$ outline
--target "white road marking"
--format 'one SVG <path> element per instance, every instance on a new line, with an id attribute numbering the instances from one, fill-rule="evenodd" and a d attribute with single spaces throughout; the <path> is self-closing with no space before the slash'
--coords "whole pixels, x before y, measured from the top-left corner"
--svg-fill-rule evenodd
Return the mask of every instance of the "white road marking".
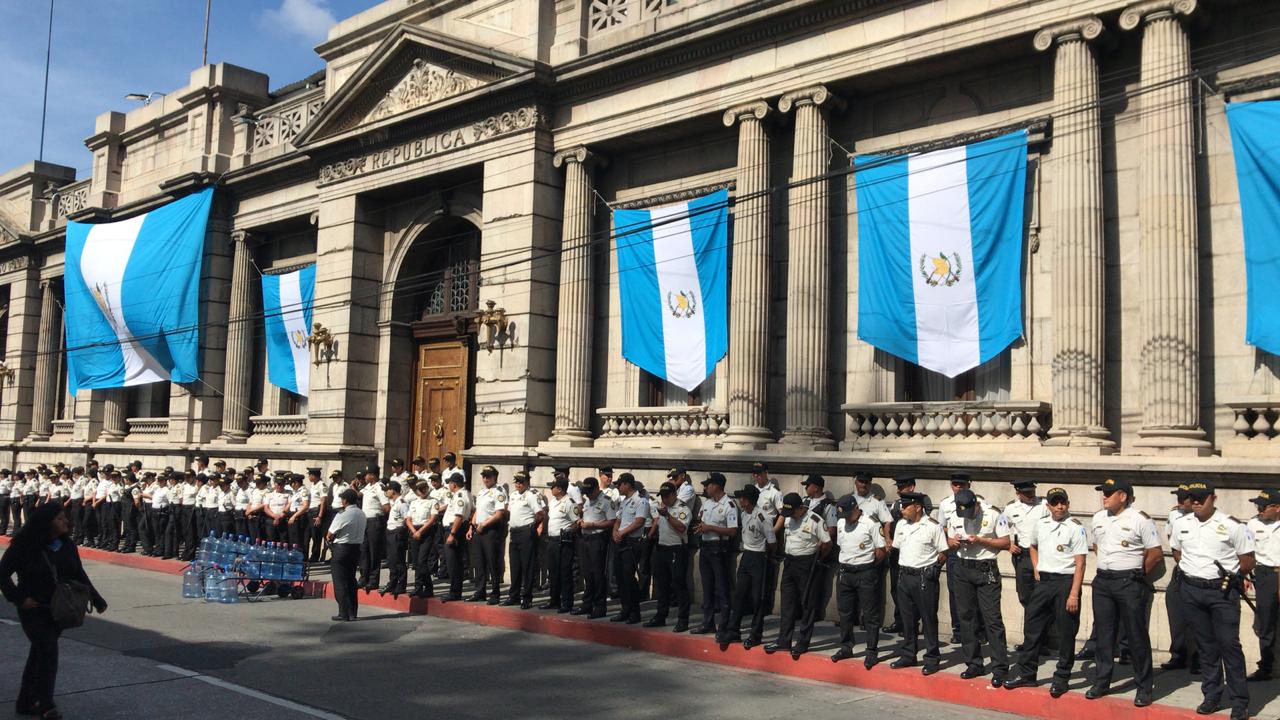
<path id="1" fill-rule="evenodd" d="M 324 720 L 347 720 L 342 716 L 304 705 L 206 675 L 183 668 L 167 664 L 158 664 L 157 668 L 189 678 L 197 680 L 278 706 Z"/>
<path id="2" fill-rule="evenodd" d="M 19 625 L 19 623 L 15 621 L 3 618 L 0 618 L 0 624 L 15 626 Z"/>

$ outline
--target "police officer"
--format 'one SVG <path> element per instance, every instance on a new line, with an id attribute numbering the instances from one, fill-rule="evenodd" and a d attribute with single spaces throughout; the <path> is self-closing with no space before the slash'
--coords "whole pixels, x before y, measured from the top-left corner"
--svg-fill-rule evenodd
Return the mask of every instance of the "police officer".
<path id="1" fill-rule="evenodd" d="M 766 516 L 773 528 L 776 546 L 777 536 L 781 536 L 783 520 L 780 516 L 783 495 L 775 483 L 770 479 L 767 464 L 763 462 L 754 462 L 751 471 L 752 479 L 759 492 L 759 499 L 755 507 Z M 764 615 L 772 614 L 778 579 L 778 572 L 781 560 L 781 552 L 774 552 L 767 558 L 766 573 L 766 585 L 764 593 Z"/>
<path id="2" fill-rule="evenodd" d="M 462 592 L 464 560 L 468 549 L 469 522 L 475 509 L 470 494 L 464 487 L 465 477 L 461 472 L 449 474 L 447 483 L 450 493 L 449 501 L 443 512 L 444 537 L 443 542 L 445 559 L 449 581 L 449 593 L 442 598 L 442 602 L 462 600 Z"/>
<path id="3" fill-rule="evenodd" d="M 306 520 L 308 527 L 309 545 L 302 548 L 309 562 L 316 563 L 320 561 L 324 546 L 323 524 L 328 514 L 329 500 L 329 484 L 322 479 L 322 470 L 316 466 L 308 469 L 308 477 L 310 484 L 308 489 L 309 499 Z"/>
<path id="4" fill-rule="evenodd" d="M 549 489 L 552 497 L 547 510 L 547 556 L 550 594 L 547 602 L 540 607 L 545 610 L 555 610 L 560 614 L 572 612 L 575 587 L 574 570 L 574 560 L 577 550 L 577 523 L 580 517 L 580 508 L 568 494 L 569 484 L 567 477 L 557 475 L 550 484 Z"/>
<path id="5" fill-rule="evenodd" d="M 268 528 L 267 539 L 274 542 L 288 542 L 288 528 L 290 497 L 287 486 L 292 474 L 281 472 L 272 477 L 272 491 L 265 496 L 264 503 L 264 511 Z"/>
<path id="6" fill-rule="evenodd" d="M 946 534 L 948 526 L 948 518 L 956 512 L 955 496 L 959 491 L 970 489 L 971 485 L 971 477 L 966 473 L 953 473 L 950 477 L 950 483 L 951 495 L 943 499 L 938 506 L 936 518 Z M 957 558 L 955 553 L 949 553 L 946 562 L 946 571 L 948 579 L 948 592 L 952 642 L 961 637 L 960 622 L 955 594 L 956 583 L 952 580 L 956 574 L 956 562 Z"/>
<path id="7" fill-rule="evenodd" d="M 836 535 L 836 527 L 839 517 L 838 510 L 833 499 L 825 492 L 825 480 L 822 475 L 812 474 L 800 482 L 805 496 L 805 504 L 823 520 L 829 537 L 829 542 L 834 546 Z M 819 568 L 815 571 L 818 590 L 815 599 L 815 621 L 824 620 L 826 608 L 830 600 L 834 575 L 834 564 L 828 561 L 828 555 L 822 555 L 818 561 Z M 834 554 L 838 548 L 833 547 L 829 552 Z"/>
<path id="8" fill-rule="evenodd" d="M 654 520 L 650 531 L 657 540 L 653 564 L 656 611 L 653 617 L 644 623 L 644 627 L 664 627 L 672 603 L 677 607 L 677 621 L 673 631 L 679 633 L 687 630 L 690 608 L 690 596 L 688 584 L 689 551 L 687 542 L 689 525 L 693 518 L 691 509 L 678 499 L 678 492 L 675 484 L 669 481 L 660 485 L 658 502 L 654 506 Z"/>
<path id="9" fill-rule="evenodd" d="M 1193 628 L 1202 661 L 1202 703 L 1196 709 L 1197 714 L 1209 714 L 1218 711 L 1222 700 L 1224 678 L 1231 705 L 1231 720 L 1245 720 L 1249 715 L 1249 695 L 1244 657 L 1239 639 L 1240 607 L 1244 578 L 1255 568 L 1255 548 L 1253 535 L 1246 526 L 1215 507 L 1216 496 L 1212 484 L 1207 482 L 1192 482 L 1187 485 L 1193 513 L 1176 520 L 1171 537 L 1172 551 L 1184 574 L 1181 590 L 1188 624 Z"/>
<path id="10" fill-rule="evenodd" d="M 288 500 L 285 526 L 288 537 L 288 542 L 304 553 L 306 552 L 310 526 L 308 519 L 308 514 L 311 496 L 309 491 L 304 488 L 304 476 L 294 472 L 289 478 L 289 484 L 291 491 L 287 496 Z"/>
<path id="11" fill-rule="evenodd" d="M 895 599 L 902 611 L 902 641 L 898 651 L 899 657 L 889 666 L 894 669 L 913 667 L 917 665 L 917 622 L 922 629 L 925 641 L 923 675 L 931 675 L 939 670 L 940 656 L 937 614 L 941 566 L 947 561 L 948 547 L 946 538 L 939 521 L 925 515 L 924 496 L 914 492 L 900 493 L 901 520 L 895 526 L 893 546 L 899 550 L 899 582 Z"/>
<path id="12" fill-rule="evenodd" d="M 171 522 L 171 496 L 168 476 L 161 476 L 150 490 L 143 497 L 151 501 L 153 516 L 152 526 L 155 543 L 155 554 L 160 556 L 164 559 L 172 559 L 176 553 L 176 534 Z"/>
<path id="13" fill-rule="evenodd" d="M 971 490 L 963 489 L 955 494 L 955 511 L 949 515 L 945 529 L 948 540 L 949 556 L 955 555 L 955 573 L 948 576 L 949 585 L 954 586 L 953 594 L 961 624 L 963 651 L 967 666 L 960 676 L 965 680 L 985 675 L 979 632 L 980 625 L 984 631 L 993 661 L 991 669 L 993 686 L 998 687 L 1004 683 L 1008 666 L 1005 630 L 1002 618 L 1000 601 L 1002 580 L 997 562 L 998 552 L 1009 548 L 1011 531 L 1006 518 L 992 506 L 981 502 Z"/>
<path id="14" fill-rule="evenodd" d="M 767 502 L 758 484 L 752 483 L 734 493 L 733 498 L 737 500 L 742 554 L 738 565 L 733 592 L 732 613 L 718 640 L 722 647 L 741 640 L 741 620 L 749 607 L 753 614 L 751 627 L 743 648 L 749 649 L 761 642 L 765 617 L 767 610 L 765 595 L 768 591 L 767 578 L 777 540 L 773 519 L 761 506 Z"/>
<path id="15" fill-rule="evenodd" d="M 388 571 L 388 583 L 379 591 L 380 595 L 392 594 L 394 599 L 407 592 L 407 577 L 406 554 L 408 546 L 408 529 L 405 523 L 407 508 L 401 497 L 403 488 L 398 481 L 392 480 L 387 483 L 386 494 L 389 508 L 387 514 L 385 543 Z"/>
<path id="16" fill-rule="evenodd" d="M 844 496 L 836 503 L 841 517 L 837 524 L 838 568 L 836 596 L 840 620 L 840 646 L 831 657 L 833 663 L 853 657 L 854 626 L 860 615 L 862 627 L 867 636 L 867 647 L 864 665 L 868 670 L 878 663 L 878 645 L 883 617 L 883 604 L 880 566 L 887 553 L 887 544 L 881 524 L 873 517 L 865 512 L 855 496 Z M 888 511 L 871 505 L 873 511 Z"/>
<path id="17" fill-rule="evenodd" d="M 598 478 L 590 477 L 579 483 L 584 499 L 579 527 L 581 535 L 581 552 L 579 564 L 582 570 L 585 588 L 581 605 L 572 612 L 576 615 L 587 615 L 589 619 L 604 617 L 607 611 L 607 581 L 605 575 L 605 567 L 607 547 L 616 517 L 612 502 L 600 491 Z"/>
<path id="18" fill-rule="evenodd" d="M 410 504 L 405 523 L 409 538 L 409 562 L 415 569 L 415 589 L 409 593 L 410 597 L 425 598 L 434 596 L 433 580 L 435 572 L 433 564 L 434 556 L 431 547 L 437 540 L 437 527 L 441 518 L 436 503 L 430 498 L 431 486 L 426 480 L 419 480 L 414 486 L 415 499 Z"/>
<path id="19" fill-rule="evenodd" d="M 1253 572 L 1256 600 L 1254 630 L 1259 640 L 1260 658 L 1257 670 L 1246 678 L 1251 682 L 1271 679 L 1274 667 L 1277 623 L 1280 618 L 1280 584 L 1277 573 L 1280 564 L 1280 490 L 1262 490 L 1252 501 L 1258 510 L 1257 515 L 1248 521 L 1247 526 L 1254 537 L 1256 562 Z"/>
<path id="20" fill-rule="evenodd" d="M 902 633 L 901 614 L 896 600 L 899 575 L 898 549 L 892 545 L 893 534 L 897 524 L 902 518 L 900 497 L 890 505 L 890 514 L 892 521 L 887 539 L 889 552 L 888 559 L 891 595 L 894 599 L 894 615 L 892 624 L 883 629 L 888 633 Z M 916 479 L 913 475 L 903 474 L 894 478 L 897 493 L 916 492 Z M 928 495 L 922 494 L 924 501 L 925 515 L 932 515 L 934 507 Z"/>
<path id="21" fill-rule="evenodd" d="M 388 479 L 400 483 L 403 490 L 408 491 L 408 487 L 407 483 L 412 479 L 411 474 L 405 470 L 404 460 L 398 457 L 391 460 L 391 473 Z"/>
<path id="22" fill-rule="evenodd" d="M 618 488 L 613 485 L 613 468 L 609 466 L 599 468 L 597 475 L 600 491 L 612 504 L 615 515 L 620 511 L 621 494 Z M 616 557 L 618 550 L 617 544 L 610 540 L 606 550 L 606 574 L 608 585 L 608 598 L 615 598 L 619 595 L 616 563 Z"/>
<path id="23" fill-rule="evenodd" d="M 491 605 L 497 605 L 501 600 L 500 584 L 504 576 L 503 557 L 507 523 L 508 489 L 497 484 L 498 470 L 490 465 L 485 465 L 481 472 L 483 488 L 476 496 L 474 513 L 468 539 L 478 544 L 477 564 L 475 571 L 476 592 L 467 598 L 472 602 L 484 601 Z M 493 592 L 488 591 L 491 583 Z"/>
<path id="24" fill-rule="evenodd" d="M 691 634 L 720 633 L 727 627 L 731 609 L 730 588 L 733 557 L 733 540 L 737 534 L 738 520 L 736 506 L 724 493 L 725 476 L 714 471 L 703 481 L 704 495 L 693 530 L 700 538 L 699 567 L 702 589 L 702 602 L 703 620 L 700 626 L 692 630 Z"/>
<path id="25" fill-rule="evenodd" d="M 1182 573 L 1179 565 L 1175 563 L 1165 594 L 1165 603 L 1170 634 L 1169 660 L 1161 665 L 1161 669 L 1170 670 L 1190 667 L 1193 674 L 1199 674 L 1198 658 L 1194 650 L 1194 639 L 1186 627 L 1185 608 L 1181 593 Z M 1170 492 L 1175 496 L 1176 503 L 1170 510 L 1165 527 L 1168 539 L 1172 544 L 1172 529 L 1177 520 L 1192 513 L 1190 497 L 1185 482 Z"/>
<path id="26" fill-rule="evenodd" d="M 1086 698 L 1095 699 L 1108 693 L 1114 667 L 1115 647 L 1118 629 L 1123 626 L 1128 639 L 1136 686 L 1135 706 L 1144 707 L 1152 702 L 1153 681 L 1147 607 L 1151 589 L 1146 579 L 1150 572 L 1163 561 L 1163 552 L 1155 524 L 1148 516 L 1132 507 L 1134 497 L 1132 485 L 1124 479 L 1108 478 L 1094 489 L 1103 493 L 1103 508 L 1093 515 L 1091 526 L 1091 543 L 1097 554 L 1097 569 L 1092 585 L 1092 606 L 1097 647 L 1092 685 L 1086 692 Z"/>
<path id="27" fill-rule="evenodd" d="M 540 536 L 544 531 L 546 515 L 544 496 L 539 492 L 530 488 L 529 474 L 522 470 L 513 475 L 514 489 L 508 502 L 510 540 L 509 553 L 511 580 L 508 597 L 502 604 L 506 606 L 518 605 L 523 609 L 532 609 L 532 600 L 537 572 L 537 549 Z"/>
<path id="28" fill-rule="evenodd" d="M 7 535 L 10 522 L 10 508 L 13 483 L 8 468 L 0 470 L 0 535 Z M 75 536 L 78 541 L 80 537 L 80 524 L 79 520 L 80 510 L 80 504 L 77 500 L 82 501 L 83 491 L 81 486 L 79 498 L 73 497 L 73 508 L 71 516 L 75 525 Z"/>
<path id="29" fill-rule="evenodd" d="M 824 519 L 808 507 L 797 493 L 789 493 L 783 498 L 782 513 L 786 519 L 784 523 L 784 563 L 780 582 L 781 606 L 779 633 L 775 641 L 764 647 L 766 653 L 790 651 L 794 660 L 807 650 L 814 625 L 822 575 L 821 557 L 830 551 L 831 541 Z"/>
<path id="30" fill-rule="evenodd" d="M 1034 584 L 1034 566 L 1028 551 L 1030 539 L 1036 523 L 1049 513 L 1044 500 L 1035 494 L 1036 484 L 1032 481 L 1023 479 L 1011 481 L 1015 491 L 1015 498 L 1006 505 L 1003 512 L 1012 530 L 1010 550 L 1014 568 L 1016 590 L 1019 602 L 1025 610 L 1030 600 Z"/>
<path id="31" fill-rule="evenodd" d="M 613 544 L 617 549 L 616 565 L 617 569 L 617 581 L 622 610 L 610 621 L 635 624 L 640 622 L 640 599 L 637 573 L 642 544 L 644 540 L 644 523 L 649 514 L 648 502 L 637 491 L 634 476 L 630 473 L 624 472 L 618 476 L 617 490 L 620 494 L 618 513 L 612 535 Z"/>
<path id="32" fill-rule="evenodd" d="M 358 614 L 358 587 L 355 581 L 356 568 L 363 539 L 367 537 L 367 517 L 360 507 L 357 490 L 349 488 L 342 490 L 341 498 L 343 509 L 334 516 L 326 533 L 326 539 L 330 541 L 332 550 L 331 573 L 334 594 L 339 613 L 331 618 L 336 622 L 354 621 Z"/>
<path id="33" fill-rule="evenodd" d="M 429 551 L 428 565 L 439 580 L 447 579 L 447 569 L 443 554 L 444 540 L 448 530 L 442 520 L 438 520 L 433 527 L 436 538 Z M 436 507 L 437 511 L 442 516 L 452 498 L 451 490 L 443 481 L 439 472 L 429 471 L 427 479 L 431 489 L 428 495 Z M 440 461 L 432 457 L 433 464 L 438 467 Z"/>
<path id="34" fill-rule="evenodd" d="M 362 511 L 366 518 L 365 538 L 362 544 L 359 567 L 360 577 L 357 587 L 371 593 L 379 589 L 382 562 L 385 551 L 385 542 L 386 522 L 391 503 L 386 495 L 385 489 L 379 478 L 379 468 L 375 465 L 369 465 L 362 472 L 362 483 L 357 490 L 360 494 Z"/>
<path id="35" fill-rule="evenodd" d="M 1050 627 L 1056 641 L 1058 659 L 1050 691 L 1052 697 L 1057 698 L 1066 693 L 1074 659 L 1074 645 L 1079 626 L 1079 610 L 1088 545 L 1087 534 L 1082 524 L 1070 516 L 1069 498 L 1065 489 L 1056 487 L 1049 490 L 1046 497 L 1049 514 L 1039 518 L 1019 539 L 1026 544 L 1024 550 L 1032 562 L 1033 585 L 1024 620 L 1024 643 L 1004 687 L 1009 690 L 1035 685 L 1040 652 Z"/>

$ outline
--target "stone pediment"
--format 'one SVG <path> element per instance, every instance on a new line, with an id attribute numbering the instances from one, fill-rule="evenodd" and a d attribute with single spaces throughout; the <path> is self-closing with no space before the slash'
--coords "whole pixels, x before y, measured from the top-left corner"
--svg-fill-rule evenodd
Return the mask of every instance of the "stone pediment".
<path id="1" fill-rule="evenodd" d="M 320 144 L 370 127 L 453 106 L 493 89 L 533 76 L 537 66 L 533 61 L 504 54 L 418 27 L 402 24 L 394 29 L 325 105 L 323 109 L 294 141 L 296 147 Z"/>

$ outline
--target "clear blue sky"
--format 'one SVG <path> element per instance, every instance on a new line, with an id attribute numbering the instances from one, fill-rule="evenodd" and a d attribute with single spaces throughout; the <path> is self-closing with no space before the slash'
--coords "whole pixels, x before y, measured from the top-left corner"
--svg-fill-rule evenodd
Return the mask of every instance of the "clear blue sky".
<path id="1" fill-rule="evenodd" d="M 137 106 L 123 97 L 131 92 L 171 91 L 187 84 L 190 72 L 200 64 L 205 0 L 55 0 L 45 160 L 79 169 L 79 178 L 88 176 L 91 158 L 82 141 L 92 133 L 95 116 L 110 110 L 124 111 Z M 209 43 L 209 62 L 228 62 L 269 74 L 272 89 L 300 79 L 323 66 L 313 48 L 325 38 L 329 25 L 377 4 L 378 0 L 214 0 Z M 0 0 L 0 145 L 0 174 L 36 158 L 39 147 L 42 88 L 50 0 Z"/>

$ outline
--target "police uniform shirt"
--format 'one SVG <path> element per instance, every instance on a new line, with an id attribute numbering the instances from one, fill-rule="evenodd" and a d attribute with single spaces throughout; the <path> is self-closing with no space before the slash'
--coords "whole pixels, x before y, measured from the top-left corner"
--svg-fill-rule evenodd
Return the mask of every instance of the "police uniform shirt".
<path id="1" fill-rule="evenodd" d="M 350 483 L 343 481 L 339 481 L 331 484 L 332 503 L 331 507 L 335 510 L 342 510 L 345 506 L 345 502 L 340 496 L 345 490 L 350 489 Z"/>
<path id="2" fill-rule="evenodd" d="M 536 514 L 544 508 L 544 499 L 541 493 L 531 488 L 521 492 L 513 492 L 509 500 L 508 509 L 510 514 L 509 523 L 512 528 L 521 528 L 531 526 L 536 520 Z"/>
<path id="3" fill-rule="evenodd" d="M 508 507 L 508 492 L 504 485 L 496 484 L 491 488 L 484 488 L 475 497 L 475 514 L 474 521 L 478 526 L 489 520 L 492 516 Z"/>
<path id="4" fill-rule="evenodd" d="M 352 509 L 348 510 L 344 509 L 333 518 L 328 532 L 333 535 L 333 544 L 359 544 L 363 542 L 367 525 L 367 519 L 363 512 Z"/>
<path id="5" fill-rule="evenodd" d="M 1037 523 L 1043 518 L 1049 516 L 1049 509 L 1046 501 L 1042 498 L 1037 498 L 1033 504 L 1028 504 L 1019 499 L 1015 499 L 1005 506 L 1003 513 L 1012 529 L 1016 544 L 1024 548 L 1029 547 L 1032 543 L 1031 539 L 1035 532 Z"/>
<path id="6" fill-rule="evenodd" d="M 763 513 L 770 523 L 773 523 L 781 510 L 783 496 L 780 490 L 771 482 L 767 482 L 763 487 L 756 485 L 759 491 L 759 496 L 755 505 L 755 510 Z"/>
<path id="7" fill-rule="evenodd" d="M 11 489 L 9 493 L 11 500 L 20 500 L 22 496 L 22 483 L 17 480 L 13 480 Z"/>
<path id="8" fill-rule="evenodd" d="M 396 531 L 404 528 L 405 519 L 408 512 L 408 506 L 397 498 L 397 501 L 390 503 L 390 508 L 386 528 L 389 531 Z"/>
<path id="9" fill-rule="evenodd" d="M 1037 558 L 1036 571 L 1042 573 L 1073 574 L 1075 570 L 1075 557 L 1087 555 L 1089 543 L 1084 526 L 1076 519 L 1067 517 L 1060 521 L 1054 520 L 1051 515 L 1045 515 L 1036 521 L 1025 538 L 1028 547 L 1035 546 L 1037 550 Z"/>
<path id="10" fill-rule="evenodd" d="M 85 484 L 83 478 L 74 480 L 71 484 L 69 496 L 71 500 L 83 500 L 85 492 Z M 0 495 L 6 494 L 8 490 L 3 487 L 4 483 L 0 480 Z"/>
<path id="11" fill-rule="evenodd" d="M 206 496 L 201 506 L 207 509 L 218 509 L 221 502 L 221 492 L 220 488 L 214 485 L 206 485 Z"/>
<path id="12" fill-rule="evenodd" d="M 122 485 L 113 483 L 108 490 L 106 500 L 108 502 L 114 503 L 119 502 L 122 498 L 124 489 Z"/>
<path id="13" fill-rule="evenodd" d="M 42 479 L 39 484 L 38 494 L 47 497 L 49 496 L 54 486 L 50 480 L 46 479 Z"/>
<path id="14" fill-rule="evenodd" d="M 886 546 L 880 524 L 864 513 L 852 524 L 846 519 L 841 519 L 837 525 L 837 542 L 839 546 L 839 560 L 841 564 L 857 566 L 873 563 L 875 550 Z"/>
<path id="15" fill-rule="evenodd" d="M 94 499 L 99 500 L 105 500 L 112 485 L 111 480 L 103 478 L 98 481 L 95 490 Z M 24 485 L 24 494 L 30 494 L 35 491 L 27 492 Z"/>
<path id="16" fill-rule="evenodd" d="M 582 520 L 586 523 L 593 523 L 608 522 L 614 520 L 616 516 L 612 503 L 604 493 L 600 491 L 594 500 L 586 499 L 582 507 Z M 602 529 L 584 529 L 582 533 L 590 535 L 606 532 Z"/>
<path id="17" fill-rule="evenodd" d="M 980 502 L 978 515 L 970 520 L 957 512 L 948 516 L 946 531 L 948 536 L 962 538 L 972 535 L 985 538 L 1004 538 L 1010 536 L 1011 530 L 1007 518 L 992 506 Z M 959 558 L 970 560 L 994 560 L 999 553 L 995 549 L 976 543 L 963 543 L 955 552 Z"/>
<path id="18" fill-rule="evenodd" d="M 1255 549 L 1255 557 L 1257 564 L 1272 567 L 1280 566 L 1280 521 L 1265 522 L 1255 516 L 1247 522 L 1246 526 L 1254 537 Z"/>
<path id="19" fill-rule="evenodd" d="M 608 497 L 613 506 L 615 513 L 620 509 L 622 498 L 621 492 L 614 486 L 610 484 L 610 486 L 600 488 L 600 493 Z"/>
<path id="20" fill-rule="evenodd" d="M 640 496 L 638 492 L 633 492 L 630 496 L 624 497 L 620 500 L 618 512 L 618 526 L 619 532 L 623 531 L 637 519 L 642 519 L 647 516 L 649 512 L 648 501 Z M 628 533 L 625 537 L 630 538 L 643 538 L 644 530 L 642 522 L 641 526 Z"/>
<path id="21" fill-rule="evenodd" d="M 1090 543 L 1097 548 L 1097 566 L 1099 570 L 1116 571 L 1141 570 L 1144 566 L 1144 557 L 1146 549 L 1162 547 L 1154 521 L 1132 506 L 1115 515 L 1110 515 L 1106 509 L 1099 510 L 1093 517 L 1090 528 Z"/>
<path id="22" fill-rule="evenodd" d="M 705 499 L 699 510 L 699 519 L 702 524 L 733 528 L 737 527 L 738 522 L 737 511 L 733 501 L 727 496 L 723 496 L 719 500 Z M 722 535 L 712 532 L 705 532 L 701 534 L 701 539 L 705 542 L 725 539 Z"/>
<path id="23" fill-rule="evenodd" d="M 693 499 L 696 497 L 696 493 L 691 482 L 685 481 L 678 486 L 676 491 L 677 495 L 677 500 L 688 505 L 692 504 Z"/>
<path id="24" fill-rule="evenodd" d="M 939 524 L 945 528 L 949 517 L 956 512 L 956 506 L 954 496 L 954 492 L 941 501 L 937 507 L 935 517 Z"/>
<path id="25" fill-rule="evenodd" d="M 395 481 L 401 484 L 402 488 L 406 487 L 411 474 L 406 471 L 402 471 L 402 472 L 391 475 L 389 480 Z"/>
<path id="26" fill-rule="evenodd" d="M 231 512 L 237 508 L 238 496 L 237 490 L 233 487 L 229 487 L 219 491 L 219 507 L 221 511 L 227 512 Z"/>
<path id="27" fill-rule="evenodd" d="M 267 494 L 266 490 L 252 486 L 249 490 L 250 507 L 259 507 L 263 505 Z"/>
<path id="28" fill-rule="evenodd" d="M 376 481 L 362 488 L 362 510 L 367 519 L 371 519 L 376 517 L 382 513 L 382 506 L 389 504 L 389 500 L 386 496 L 381 483 Z"/>
<path id="29" fill-rule="evenodd" d="M 273 511 L 279 514 L 285 512 L 290 505 L 290 498 L 291 494 L 287 491 L 269 493 L 266 498 L 266 505 Z"/>
<path id="30" fill-rule="evenodd" d="M 6 497 L 11 495 L 12 489 L 12 481 L 8 478 L 0 478 L 0 497 Z"/>
<path id="31" fill-rule="evenodd" d="M 932 518 L 922 517 L 919 521 L 912 523 L 904 519 L 895 526 L 893 545 L 899 552 L 899 567 L 923 568 L 936 564 L 938 555 L 947 550 L 947 540 L 940 523 Z"/>
<path id="32" fill-rule="evenodd" d="M 209 487 L 207 484 L 199 487 L 196 495 L 195 504 L 201 508 L 205 507 L 205 503 L 207 499 Z"/>
<path id="33" fill-rule="evenodd" d="M 887 506 L 878 498 L 873 495 L 861 496 L 855 493 L 853 496 L 855 501 L 862 512 L 862 516 L 868 518 L 873 522 L 877 524 L 882 524 L 891 522 L 892 518 Z"/>
<path id="34" fill-rule="evenodd" d="M 301 488 L 293 492 L 289 495 L 289 500 L 288 507 L 291 514 L 300 511 L 305 502 L 309 502 L 310 496 L 308 492 Z"/>
<path id="35" fill-rule="evenodd" d="M 181 489 L 182 505 L 188 507 L 194 507 L 197 503 L 199 487 L 193 482 L 183 484 Z"/>
<path id="36" fill-rule="evenodd" d="M 654 520 L 657 524 L 658 531 L 657 533 L 659 546 L 670 547 L 680 546 L 686 543 L 686 533 L 677 532 L 667 519 L 671 518 L 683 524 L 687 533 L 689 524 L 692 517 L 692 512 L 688 506 L 678 500 L 668 508 L 660 499 L 653 504 Z M 667 517 L 661 516 L 658 512 L 658 507 L 666 507 Z"/>
<path id="37" fill-rule="evenodd" d="M 328 497 L 328 483 L 322 480 L 311 482 L 308 492 L 310 497 L 310 509 L 318 509 L 323 501 Z"/>
<path id="38" fill-rule="evenodd" d="M 834 528 L 839 520 L 839 513 L 838 508 L 834 503 L 828 502 L 825 508 L 820 515 L 827 529 Z M 807 507 L 816 514 L 818 507 L 824 500 L 826 496 L 820 496 L 811 498 L 805 498 L 804 502 Z"/>
<path id="39" fill-rule="evenodd" d="M 1205 580 L 1217 580 L 1220 576 L 1215 560 L 1228 572 L 1235 573 L 1240 569 L 1238 555 L 1255 553 L 1255 540 L 1247 526 L 1219 510 L 1215 510 L 1214 514 L 1203 523 L 1193 513 L 1177 519 L 1171 541 L 1172 548 L 1181 552 L 1179 567 L 1187 576 Z"/>
<path id="40" fill-rule="evenodd" d="M 776 536 L 773 530 L 773 520 L 759 504 L 750 513 L 744 512 L 739 515 L 742 550 L 754 552 L 764 552 L 768 544 L 776 544 Z"/>
<path id="41" fill-rule="evenodd" d="M 449 479 L 455 475 L 459 477 L 459 483 L 460 487 L 465 488 L 467 484 L 465 472 L 459 467 L 453 467 L 455 468 L 446 469 L 441 472 L 442 481 L 445 487 L 447 487 L 449 483 Z"/>
<path id="42" fill-rule="evenodd" d="M 464 520 L 463 529 L 474 509 L 474 504 L 469 493 L 464 489 L 460 488 L 457 492 L 452 493 L 448 504 L 445 509 L 443 519 L 444 525 L 447 529 L 451 528 L 455 517 L 460 517 Z"/>
<path id="43" fill-rule="evenodd" d="M 251 491 L 248 487 L 242 488 L 237 485 L 232 491 L 234 494 L 234 509 L 238 511 L 245 511 L 251 504 Z"/>
<path id="44" fill-rule="evenodd" d="M 437 511 L 442 512 L 451 500 L 452 492 L 445 486 L 438 488 L 434 488 L 428 493 L 428 497 L 437 507 Z"/>
<path id="45" fill-rule="evenodd" d="M 568 488 L 567 493 L 568 497 L 572 500 L 574 504 L 580 506 L 584 503 L 585 497 L 579 487 L 575 484 L 571 484 Z"/>
<path id="46" fill-rule="evenodd" d="M 416 498 L 410 503 L 407 518 L 411 521 L 415 528 L 420 528 L 429 520 L 432 515 L 436 514 L 436 504 L 429 498 Z"/>
<path id="47" fill-rule="evenodd" d="M 151 501 L 153 509 L 157 510 L 163 510 L 168 508 L 171 503 L 170 501 L 169 488 L 166 486 L 157 486 L 151 492 L 152 497 Z"/>
<path id="48" fill-rule="evenodd" d="M 579 508 L 567 494 L 559 499 L 552 498 L 548 512 L 548 534 L 552 537 L 558 537 L 578 520 L 579 514 Z"/>
<path id="49" fill-rule="evenodd" d="M 817 552 L 821 544 L 828 541 L 829 537 L 824 520 L 811 511 L 806 513 L 800 518 L 790 517 L 784 524 L 784 553 L 789 556 L 811 556 Z"/>

